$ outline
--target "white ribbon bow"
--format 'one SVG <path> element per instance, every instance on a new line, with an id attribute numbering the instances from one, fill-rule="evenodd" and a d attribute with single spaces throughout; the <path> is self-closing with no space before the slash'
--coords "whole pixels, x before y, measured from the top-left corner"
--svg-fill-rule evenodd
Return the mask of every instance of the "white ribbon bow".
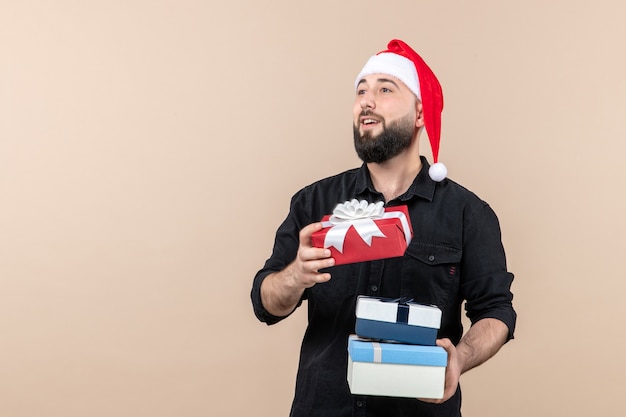
<path id="1" fill-rule="evenodd" d="M 332 226 L 325 236 L 324 248 L 334 247 L 341 253 L 343 253 L 343 246 L 346 235 L 350 227 L 354 227 L 359 235 L 368 246 L 371 246 L 373 237 L 386 237 L 373 220 L 383 218 L 384 212 L 384 202 L 372 203 L 371 204 L 364 200 L 359 201 L 354 199 L 341 204 L 338 204 L 328 222 L 324 222 L 324 227 Z"/>

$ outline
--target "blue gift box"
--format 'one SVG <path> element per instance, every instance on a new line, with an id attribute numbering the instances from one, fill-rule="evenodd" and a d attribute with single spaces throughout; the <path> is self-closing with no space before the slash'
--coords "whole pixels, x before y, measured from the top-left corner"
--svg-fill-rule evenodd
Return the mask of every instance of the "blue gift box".
<path id="1" fill-rule="evenodd" d="M 404 343 L 433 346 L 436 344 L 437 335 L 441 321 L 441 310 L 435 306 L 424 305 L 399 299 L 389 299 L 376 297 L 358 296 L 356 306 L 356 334 L 361 337 L 383 340 L 396 341 Z"/>
<path id="2" fill-rule="evenodd" d="M 417 398 L 442 398 L 445 385 L 445 369 L 447 365 L 447 352 L 439 346 L 428 346 L 381 342 L 362 339 L 352 335 L 348 341 L 348 371 L 347 378 L 350 389 L 353 394 Z"/>

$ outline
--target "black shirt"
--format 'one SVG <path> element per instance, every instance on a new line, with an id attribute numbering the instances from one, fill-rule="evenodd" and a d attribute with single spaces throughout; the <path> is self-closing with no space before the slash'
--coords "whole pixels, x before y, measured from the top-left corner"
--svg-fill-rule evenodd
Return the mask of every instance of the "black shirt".
<path id="1" fill-rule="evenodd" d="M 407 205 L 414 235 L 403 257 L 336 266 L 328 269 L 332 276 L 331 281 L 313 286 L 304 292 L 303 299 L 308 300 L 308 326 L 302 343 L 295 395 L 291 412 L 292 417 L 395 416 L 460 416 L 461 393 L 459 388 L 451 399 L 440 405 L 429 404 L 413 399 L 351 395 L 347 382 L 347 339 L 355 331 L 355 306 L 357 294 L 387 297 L 409 297 L 420 303 L 437 305 L 443 312 L 439 338 L 447 337 L 456 345 L 462 336 L 461 305 L 466 299 L 466 313 L 472 323 L 484 318 L 497 318 L 509 327 L 509 339 L 513 337 L 516 318 L 510 290 L 513 275 L 507 272 L 498 219 L 488 204 L 466 189 L 449 179 L 438 183 L 429 178 L 427 160 L 422 157 L 422 169 L 406 192 L 385 206 Z M 360 167 L 319 181 L 304 188 L 293 196 L 289 214 L 277 231 L 273 253 L 254 279 L 251 296 L 255 314 L 263 322 L 273 325 L 284 318 L 271 315 L 263 307 L 260 296 L 261 281 L 269 274 L 284 269 L 295 258 L 299 244 L 299 231 L 308 224 L 319 221 L 339 204 L 354 198 L 372 203 L 385 200 L 373 187 L 366 164 Z"/>

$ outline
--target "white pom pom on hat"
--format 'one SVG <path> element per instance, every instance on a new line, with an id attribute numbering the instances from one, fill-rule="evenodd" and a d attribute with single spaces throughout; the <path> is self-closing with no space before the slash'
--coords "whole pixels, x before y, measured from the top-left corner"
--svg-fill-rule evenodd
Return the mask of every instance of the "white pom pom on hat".
<path id="1" fill-rule="evenodd" d="M 429 175 L 434 181 L 441 182 L 447 175 L 447 169 L 443 163 L 438 162 L 438 158 L 441 127 L 441 115 L 443 108 L 443 98 L 441 85 L 432 71 L 424 61 L 411 47 L 401 40 L 394 39 L 389 42 L 386 50 L 380 52 L 369 59 L 357 77 L 355 84 L 355 88 L 364 76 L 378 73 L 392 75 L 401 81 L 421 100 L 424 120 L 424 126 L 428 136 L 433 155 L 433 164 L 429 170 Z"/>
<path id="2" fill-rule="evenodd" d="M 446 166 L 442 163 L 441 162 L 437 162 L 430 166 L 429 171 L 429 175 L 434 181 L 439 182 L 446 178 L 447 174 L 447 170 Z"/>

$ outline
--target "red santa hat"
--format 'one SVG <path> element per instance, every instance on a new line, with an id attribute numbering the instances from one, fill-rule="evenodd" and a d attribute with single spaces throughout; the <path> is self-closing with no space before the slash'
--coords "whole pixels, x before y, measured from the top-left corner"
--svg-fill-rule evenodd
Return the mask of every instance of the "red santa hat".
<path id="1" fill-rule="evenodd" d="M 428 171 L 430 176 L 434 181 L 441 182 L 447 175 L 447 167 L 438 161 L 441 126 L 441 113 L 443 109 L 443 99 L 442 90 L 438 80 L 432 71 L 424 61 L 411 47 L 401 40 L 394 39 L 389 42 L 386 49 L 380 52 L 369 59 L 357 77 L 355 84 L 355 89 L 364 76 L 375 74 L 385 74 L 393 76 L 401 81 L 421 100 L 424 120 L 424 126 L 428 136 L 433 155 L 433 164 Z"/>

